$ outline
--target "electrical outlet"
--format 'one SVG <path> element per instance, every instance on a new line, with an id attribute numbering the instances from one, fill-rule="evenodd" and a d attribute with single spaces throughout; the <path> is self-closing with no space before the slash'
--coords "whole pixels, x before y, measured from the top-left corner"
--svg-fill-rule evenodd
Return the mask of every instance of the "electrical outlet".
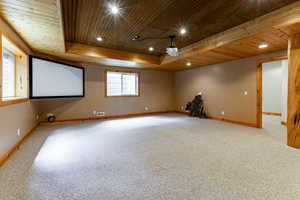
<path id="1" fill-rule="evenodd" d="M 17 129 L 17 135 L 20 136 L 21 134 L 21 130 L 19 129 Z"/>
<path id="2" fill-rule="evenodd" d="M 145 107 L 145 110 L 148 111 L 150 109 L 147 107 Z"/>
<path id="3" fill-rule="evenodd" d="M 93 115 L 96 115 L 97 113 L 97 111 L 95 109 L 93 112 Z"/>
<path id="4" fill-rule="evenodd" d="M 39 120 L 39 115 L 36 115 L 36 120 Z"/>
<path id="5" fill-rule="evenodd" d="M 225 113 L 224 110 L 223 112 L 222 110 L 221 115 L 223 115 L 224 117 Z"/>
<path id="6" fill-rule="evenodd" d="M 105 116 L 105 112 L 96 112 L 96 116 L 99 117 Z"/>
<path id="7" fill-rule="evenodd" d="M 184 110 L 184 106 L 181 106 L 181 110 Z"/>

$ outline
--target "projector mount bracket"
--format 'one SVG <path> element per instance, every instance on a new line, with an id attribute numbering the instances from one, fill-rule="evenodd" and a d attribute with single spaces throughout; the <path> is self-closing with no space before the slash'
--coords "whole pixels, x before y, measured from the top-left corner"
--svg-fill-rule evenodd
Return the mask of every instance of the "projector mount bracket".
<path id="1" fill-rule="evenodd" d="M 158 40 L 171 39 L 169 40 L 174 41 L 176 37 L 175 35 L 171 35 L 167 37 L 148 37 L 142 38 L 138 35 L 136 35 L 131 39 L 134 41 L 143 42 L 141 41 L 150 40 Z"/>

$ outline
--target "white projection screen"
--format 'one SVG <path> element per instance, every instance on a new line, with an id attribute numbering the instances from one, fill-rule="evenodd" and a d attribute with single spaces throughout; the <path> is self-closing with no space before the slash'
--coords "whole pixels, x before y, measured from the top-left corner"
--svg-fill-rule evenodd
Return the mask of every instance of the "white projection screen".
<path id="1" fill-rule="evenodd" d="M 47 98 L 56 98 L 79 97 L 84 97 L 84 68 L 69 65 L 40 58 L 34 57 L 30 57 L 30 98 L 34 99 Z"/>

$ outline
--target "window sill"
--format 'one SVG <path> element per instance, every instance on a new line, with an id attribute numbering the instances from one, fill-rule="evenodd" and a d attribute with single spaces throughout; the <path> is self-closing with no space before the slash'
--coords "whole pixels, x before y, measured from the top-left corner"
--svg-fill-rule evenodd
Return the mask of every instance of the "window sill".
<path id="1" fill-rule="evenodd" d="M 16 97 L 11 97 L 9 98 L 0 98 L 0 106 L 5 106 L 15 104 L 27 102 L 29 100 L 28 98 Z"/>
<path id="2" fill-rule="evenodd" d="M 140 95 L 125 95 L 123 96 L 104 96 L 107 98 L 116 98 L 129 97 L 140 97 Z"/>

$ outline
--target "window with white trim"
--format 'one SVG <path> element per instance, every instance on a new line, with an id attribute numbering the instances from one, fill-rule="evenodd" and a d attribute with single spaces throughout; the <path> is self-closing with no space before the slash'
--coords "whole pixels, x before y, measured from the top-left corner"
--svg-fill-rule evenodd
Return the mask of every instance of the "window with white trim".
<path id="1" fill-rule="evenodd" d="M 106 96 L 111 97 L 133 96 L 139 96 L 139 74 L 134 72 L 112 71 L 106 71 Z"/>

